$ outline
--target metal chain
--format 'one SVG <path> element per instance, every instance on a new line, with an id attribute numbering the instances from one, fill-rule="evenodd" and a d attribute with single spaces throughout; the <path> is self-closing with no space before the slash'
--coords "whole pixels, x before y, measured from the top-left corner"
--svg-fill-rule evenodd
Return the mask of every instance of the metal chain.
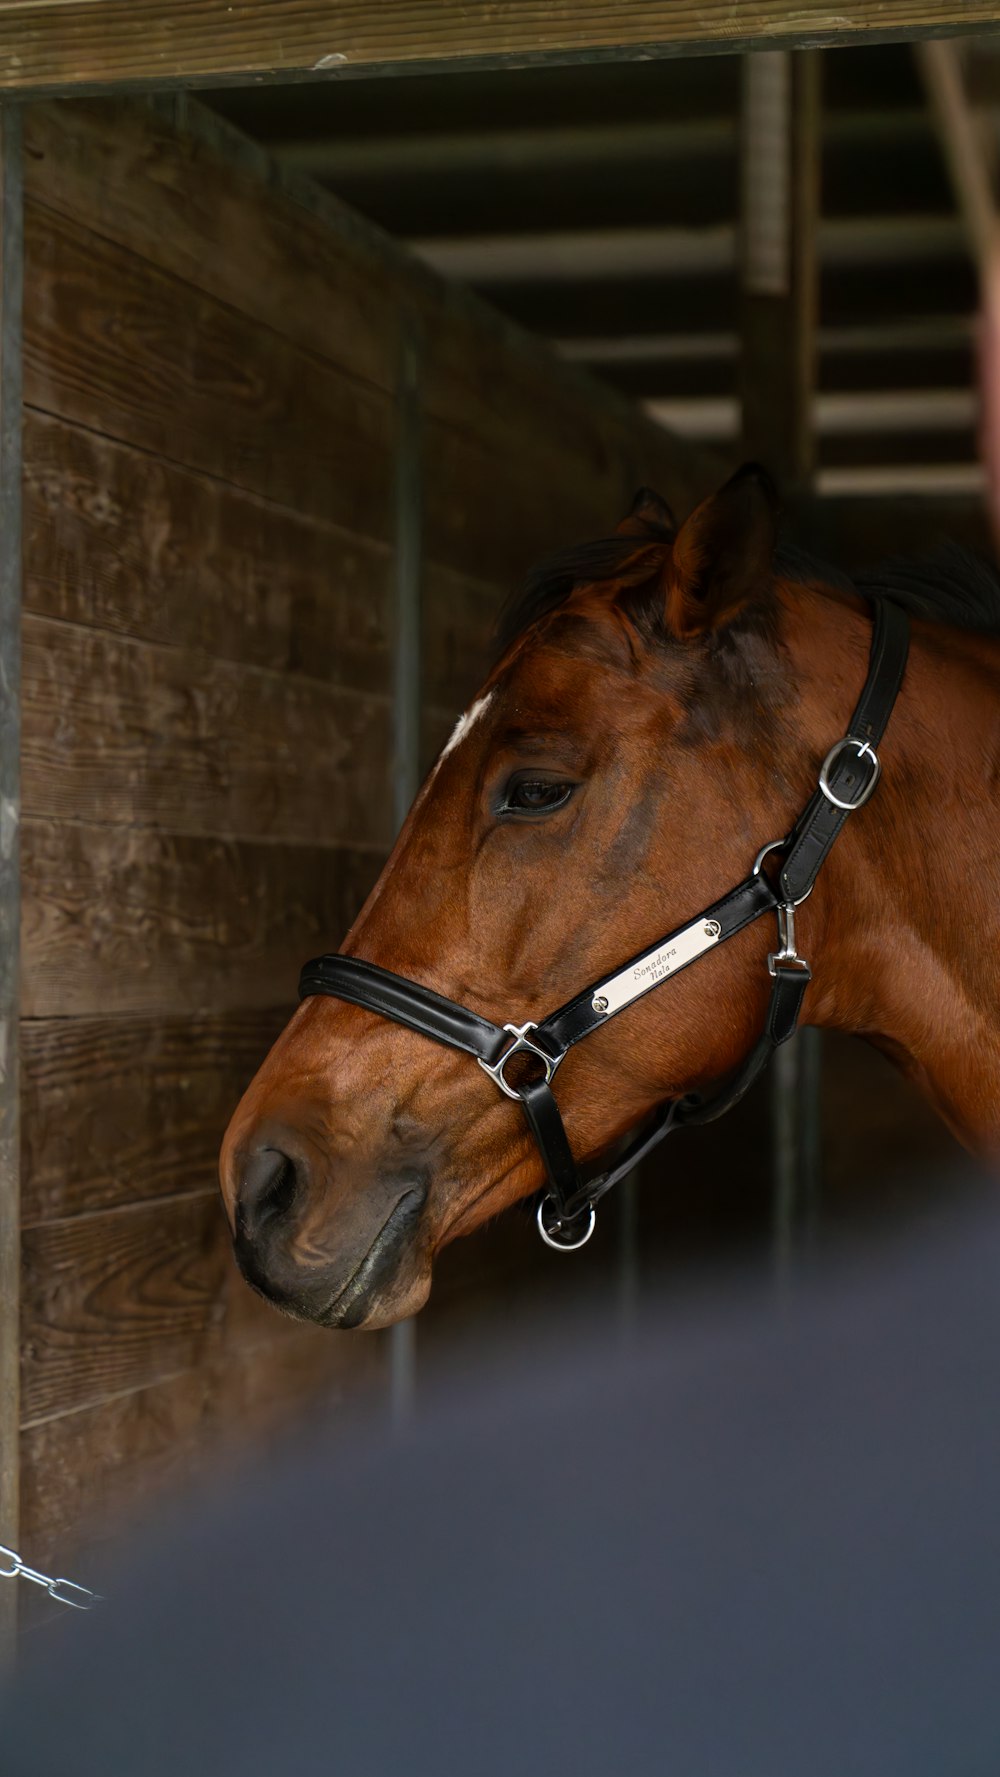
<path id="1" fill-rule="evenodd" d="M 95 1603 L 100 1601 L 100 1595 L 85 1587 L 65 1578 L 48 1576 L 28 1566 L 16 1551 L 0 1544 L 0 1579 L 24 1579 L 42 1586 L 54 1600 L 76 1609 L 87 1610 Z"/>

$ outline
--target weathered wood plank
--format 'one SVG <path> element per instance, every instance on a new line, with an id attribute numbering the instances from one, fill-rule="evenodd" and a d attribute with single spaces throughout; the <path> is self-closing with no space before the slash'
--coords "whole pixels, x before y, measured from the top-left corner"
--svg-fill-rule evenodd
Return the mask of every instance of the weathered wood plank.
<path id="1" fill-rule="evenodd" d="M 734 10 L 732 0 L 557 0 L 541 9 L 531 0 L 473 0 L 469 3 L 416 0 L 390 7 L 374 7 L 366 0 L 244 0 L 237 8 L 222 0 L 78 0 L 31 0 L 8 12 L 0 52 L 0 85 L 15 91 L 90 89 L 140 82 L 168 85 L 254 77 L 386 74 L 418 67 L 457 69 L 499 63 L 511 66 L 640 55 L 646 57 L 741 49 L 757 44 L 793 48 L 995 29 L 996 9 L 985 0 L 843 0 L 833 12 L 826 0 L 804 0 L 790 12 L 785 0 L 755 0 Z"/>
<path id="2" fill-rule="evenodd" d="M 189 1198 L 35 1226 L 25 1232 L 22 1247 L 22 1411 L 24 1422 L 197 1366 L 204 1358 L 213 1323 L 223 1312 L 227 1257 L 222 1208 L 216 1192 Z"/>
<path id="3" fill-rule="evenodd" d="M 22 1027 L 22 1214 L 25 1225 L 216 1186 L 219 1147 L 232 1110 L 287 1018 L 287 1006 L 276 1010 L 204 1017 L 64 1018 L 25 1020 Z"/>
<path id="4" fill-rule="evenodd" d="M 435 705 L 452 712 L 452 720 L 463 709 L 488 672 L 494 653 L 493 637 L 497 619 L 509 590 L 516 589 L 517 578 L 509 589 L 465 576 L 431 563 L 424 573 L 423 697 L 425 705 Z"/>
<path id="5" fill-rule="evenodd" d="M 622 461 L 610 460 L 598 474 L 585 458 L 551 460 L 548 474 L 522 452 L 501 458 L 476 440 L 438 422 L 428 421 L 424 428 L 425 502 L 425 547 L 428 558 L 464 575 L 515 590 L 534 561 L 560 545 L 607 533 L 621 515 L 626 474 Z"/>
<path id="6" fill-rule="evenodd" d="M 280 333 L 301 347 L 387 391 L 391 389 L 397 348 L 399 291 L 371 251 L 363 232 L 346 225 L 336 232 L 324 221 L 292 203 L 255 168 L 220 154 L 210 136 L 179 128 L 164 109 L 127 101 L 81 102 L 30 106 L 25 113 L 28 195 L 133 252 L 148 263 Z"/>
<path id="7" fill-rule="evenodd" d="M 262 323 L 351 374 L 393 391 L 402 308 L 418 317 L 424 340 L 423 404 L 435 418 L 488 441 L 498 453 L 571 455 L 579 474 L 590 459 L 602 466 L 634 434 L 677 478 L 695 474 L 694 453 L 649 427 L 601 389 L 547 355 L 543 346 L 440 278 L 332 197 L 291 176 L 280 175 L 264 155 L 200 105 L 183 105 L 181 130 L 168 108 L 109 102 L 35 106 L 27 112 L 30 196 Z"/>
<path id="8" fill-rule="evenodd" d="M 24 1424 L 200 1368 L 222 1385 L 227 1357 L 239 1350 L 283 1343 L 293 1328 L 253 1295 L 231 1264 L 228 1233 L 218 1193 L 214 1191 L 37 1225 L 25 1231 L 23 1250 L 22 1412 Z"/>
<path id="9" fill-rule="evenodd" d="M 271 845 L 157 834 L 113 827 L 30 820 L 24 824 L 23 1016 L 34 1017 L 133 1013 L 196 1016 L 204 1012 L 261 1008 L 293 1003 L 299 966 L 309 956 L 339 943 L 379 869 L 380 853 L 343 848 Z"/>
<path id="10" fill-rule="evenodd" d="M 0 1543 L 17 1547 L 19 1512 L 19 1365 L 20 1138 L 19 1024 L 21 1007 L 20 952 L 21 889 L 19 844 L 20 784 L 22 563 L 22 512 L 21 489 L 22 437 L 21 361 L 23 274 L 22 237 L 23 201 L 21 120 L 16 108 L 0 108 Z M 17 1620 L 17 1586 L 7 1584 L 0 1599 L 0 1666 L 7 1666 Z"/>
<path id="11" fill-rule="evenodd" d="M 601 468 L 622 443 L 625 422 L 615 403 L 551 361 L 542 367 L 539 345 L 527 343 L 480 305 L 456 300 L 444 284 L 328 197 L 315 214 L 254 176 L 238 155 L 239 138 L 190 107 L 186 117 L 200 126 L 179 136 L 168 118 L 149 108 L 119 103 L 42 106 L 28 111 L 33 195 L 76 225 L 86 225 L 169 274 L 263 322 L 355 377 L 362 375 L 391 390 L 401 304 L 413 305 L 426 339 L 423 400 L 434 417 L 488 440 L 497 452 L 572 455 L 580 475 L 591 460 Z M 666 438 L 658 448 L 678 475 L 686 472 L 691 454 Z M 249 231 L 245 218 L 252 203 L 256 227 Z M 545 378 L 545 399 L 539 399 L 539 375 Z"/>
<path id="12" fill-rule="evenodd" d="M 87 1564 L 81 1571 L 100 1587 L 102 1558 L 94 1546 L 105 1535 L 120 1536 L 126 1526 L 151 1525 L 164 1499 L 224 1461 L 254 1461 L 259 1449 L 291 1434 L 304 1411 L 324 1416 L 341 1411 L 351 1400 L 380 1393 L 385 1383 L 385 1342 L 368 1334 L 333 1333 L 280 1322 L 281 1335 L 265 1343 L 222 1350 L 207 1364 L 164 1382 L 30 1426 L 24 1432 L 24 1541 L 34 1560 L 53 1571 L 74 1571 L 81 1555 Z"/>
<path id="13" fill-rule="evenodd" d="M 607 389 L 566 376 L 566 368 L 548 357 L 540 341 L 527 339 L 508 326 L 497 326 L 485 304 L 469 310 L 443 302 L 425 311 L 425 402 L 437 434 L 453 433 L 460 442 L 493 455 L 499 465 L 491 472 L 516 488 L 520 475 L 553 488 L 565 482 L 581 500 L 609 486 L 620 487 L 623 461 L 640 462 L 645 481 L 671 484 L 677 505 L 694 505 L 725 473 L 720 456 L 706 447 L 695 447 L 649 422 L 638 409 L 609 401 Z M 562 312 L 549 331 L 559 336 L 568 324 L 571 307 L 563 293 Z"/>
<path id="14" fill-rule="evenodd" d="M 388 397 L 307 355 L 223 305 L 36 203 L 27 208 L 27 248 L 34 292 L 25 333 L 26 398 L 31 406 L 299 511 L 386 543 L 390 510 L 391 414 Z M 519 427 L 504 423 L 489 440 L 436 420 L 425 427 L 429 555 L 463 571 L 508 579 L 554 542 L 584 535 L 621 486 L 625 429 L 613 426 L 610 442 L 577 410 L 566 418 L 563 443 L 532 443 L 534 429 L 526 412 Z M 638 422 L 632 448 L 641 461 L 643 428 Z M 543 385 L 535 383 L 534 406 L 545 411 Z M 674 463 L 677 446 L 664 436 L 664 451 Z M 702 465 L 704 453 L 690 452 L 691 465 Z"/>
<path id="15" fill-rule="evenodd" d="M 24 431 L 25 607 L 33 612 L 152 641 L 172 643 L 218 657 L 367 690 L 388 692 L 388 549 L 346 530 L 303 518 L 204 476 L 48 416 L 28 411 Z"/>
<path id="16" fill-rule="evenodd" d="M 215 300 L 43 205 L 26 204 L 25 249 L 33 292 L 25 324 L 25 401 L 31 405 L 318 518 L 384 540 L 388 528 L 391 419 L 388 400 L 381 392 L 332 368 Z"/>
<path id="17" fill-rule="evenodd" d="M 388 550 L 368 540 L 285 512 L 266 502 L 46 415 L 27 413 L 25 429 L 25 606 L 32 613 L 277 671 L 383 693 L 389 688 Z M 424 694 L 428 700 L 459 710 L 486 670 L 494 616 L 529 562 L 525 552 L 505 586 L 464 576 L 435 562 L 425 566 Z"/>
<path id="18" fill-rule="evenodd" d="M 320 832 L 325 842 L 388 847 L 392 837 L 392 816 L 387 789 L 391 741 L 389 700 L 323 686 L 314 679 L 219 662 L 185 649 L 141 642 L 29 615 L 24 624 L 23 804 L 26 817 L 118 823 L 176 833 L 311 843 Z"/>

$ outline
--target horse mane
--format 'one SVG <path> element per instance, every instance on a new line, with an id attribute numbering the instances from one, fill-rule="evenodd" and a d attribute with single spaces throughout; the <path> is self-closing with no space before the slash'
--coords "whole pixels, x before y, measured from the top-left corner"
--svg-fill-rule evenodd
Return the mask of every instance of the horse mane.
<path id="1" fill-rule="evenodd" d="M 914 616 L 937 624 L 989 634 L 1000 634 L 1000 572 L 989 560 L 963 545 L 946 541 L 921 557 L 894 556 L 851 575 L 782 538 L 775 556 L 775 574 L 802 583 L 822 583 L 871 598 L 891 598 Z M 566 547 L 546 556 L 529 571 L 522 590 L 503 608 L 496 631 L 501 651 L 546 616 L 563 606 L 576 586 L 618 580 L 636 588 L 651 580 L 662 562 L 666 541 L 638 541 L 635 536 L 616 535 Z"/>
<path id="2" fill-rule="evenodd" d="M 497 625 L 497 641 L 502 651 L 538 622 L 565 604 L 576 586 L 622 579 L 627 575 L 631 583 L 642 576 L 642 563 L 648 563 L 647 579 L 652 577 L 661 563 L 665 543 L 636 540 L 636 536 L 614 535 L 562 548 L 545 556 L 529 570 L 523 586 L 502 608 Z"/>

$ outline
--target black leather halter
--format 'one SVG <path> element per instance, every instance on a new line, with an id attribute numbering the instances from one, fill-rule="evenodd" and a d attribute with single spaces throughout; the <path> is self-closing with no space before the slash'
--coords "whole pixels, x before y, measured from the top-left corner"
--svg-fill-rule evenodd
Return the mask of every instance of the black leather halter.
<path id="1" fill-rule="evenodd" d="M 903 609 L 879 597 L 873 604 L 873 632 L 868 676 L 846 736 L 833 745 L 820 770 L 817 789 L 787 838 L 764 845 L 746 879 L 697 917 L 632 958 L 612 975 L 590 985 L 539 1023 L 498 1025 L 414 982 L 371 963 L 334 953 L 308 962 L 300 977 L 300 997 L 325 994 L 361 1006 L 474 1058 L 504 1094 L 521 1104 L 547 1170 L 548 1188 L 538 1207 L 538 1227 L 549 1246 L 570 1251 L 584 1244 L 594 1229 L 596 1203 L 675 1127 L 712 1121 L 737 1104 L 765 1067 L 775 1049 L 794 1034 L 811 971 L 795 947 L 794 910 L 810 893 L 821 867 L 849 814 L 864 806 L 882 774 L 877 751 L 901 685 L 908 655 L 909 623 Z M 585 1181 L 574 1159 L 550 1082 L 570 1048 L 648 992 L 769 911 L 777 914 L 780 948 L 767 959 L 773 985 L 763 1032 L 743 1064 L 713 1096 L 693 1093 L 665 1104 L 608 1171 Z M 533 1058 L 539 1076 L 513 1084 L 504 1071 L 517 1054 Z M 775 886 L 763 872 L 764 860 L 772 852 L 782 854 Z"/>

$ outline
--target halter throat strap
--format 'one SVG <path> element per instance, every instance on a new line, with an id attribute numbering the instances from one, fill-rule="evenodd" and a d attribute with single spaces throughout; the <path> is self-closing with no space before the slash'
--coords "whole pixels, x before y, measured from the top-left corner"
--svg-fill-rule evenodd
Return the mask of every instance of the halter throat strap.
<path id="1" fill-rule="evenodd" d="M 812 972 L 795 947 L 794 910 L 808 895 L 847 818 L 870 798 L 882 773 L 877 751 L 901 686 L 908 654 L 909 622 L 903 609 L 880 597 L 873 603 L 873 629 L 868 675 L 846 735 L 834 744 L 824 760 L 815 792 L 787 838 L 763 847 L 751 874 L 714 905 L 581 992 L 538 1023 L 499 1025 L 422 985 L 367 961 L 331 953 L 305 964 L 299 983 L 300 998 L 321 995 L 339 998 L 397 1022 L 427 1038 L 472 1056 L 505 1095 L 520 1103 L 545 1165 L 548 1189 L 539 1207 L 539 1227 L 548 1245 L 572 1251 L 588 1239 L 595 1223 L 594 1205 L 677 1126 L 712 1121 L 737 1104 L 764 1069 L 777 1047 L 794 1034 Z M 666 1103 L 603 1175 L 584 1180 L 574 1158 L 551 1082 L 570 1048 L 630 1005 L 768 912 L 777 914 L 780 947 L 769 959 L 772 989 L 763 1031 L 741 1068 L 713 1095 L 692 1094 Z M 539 1077 L 515 1082 L 507 1078 L 506 1067 L 520 1054 L 533 1058 Z M 776 888 L 761 867 L 770 851 L 782 854 Z"/>

